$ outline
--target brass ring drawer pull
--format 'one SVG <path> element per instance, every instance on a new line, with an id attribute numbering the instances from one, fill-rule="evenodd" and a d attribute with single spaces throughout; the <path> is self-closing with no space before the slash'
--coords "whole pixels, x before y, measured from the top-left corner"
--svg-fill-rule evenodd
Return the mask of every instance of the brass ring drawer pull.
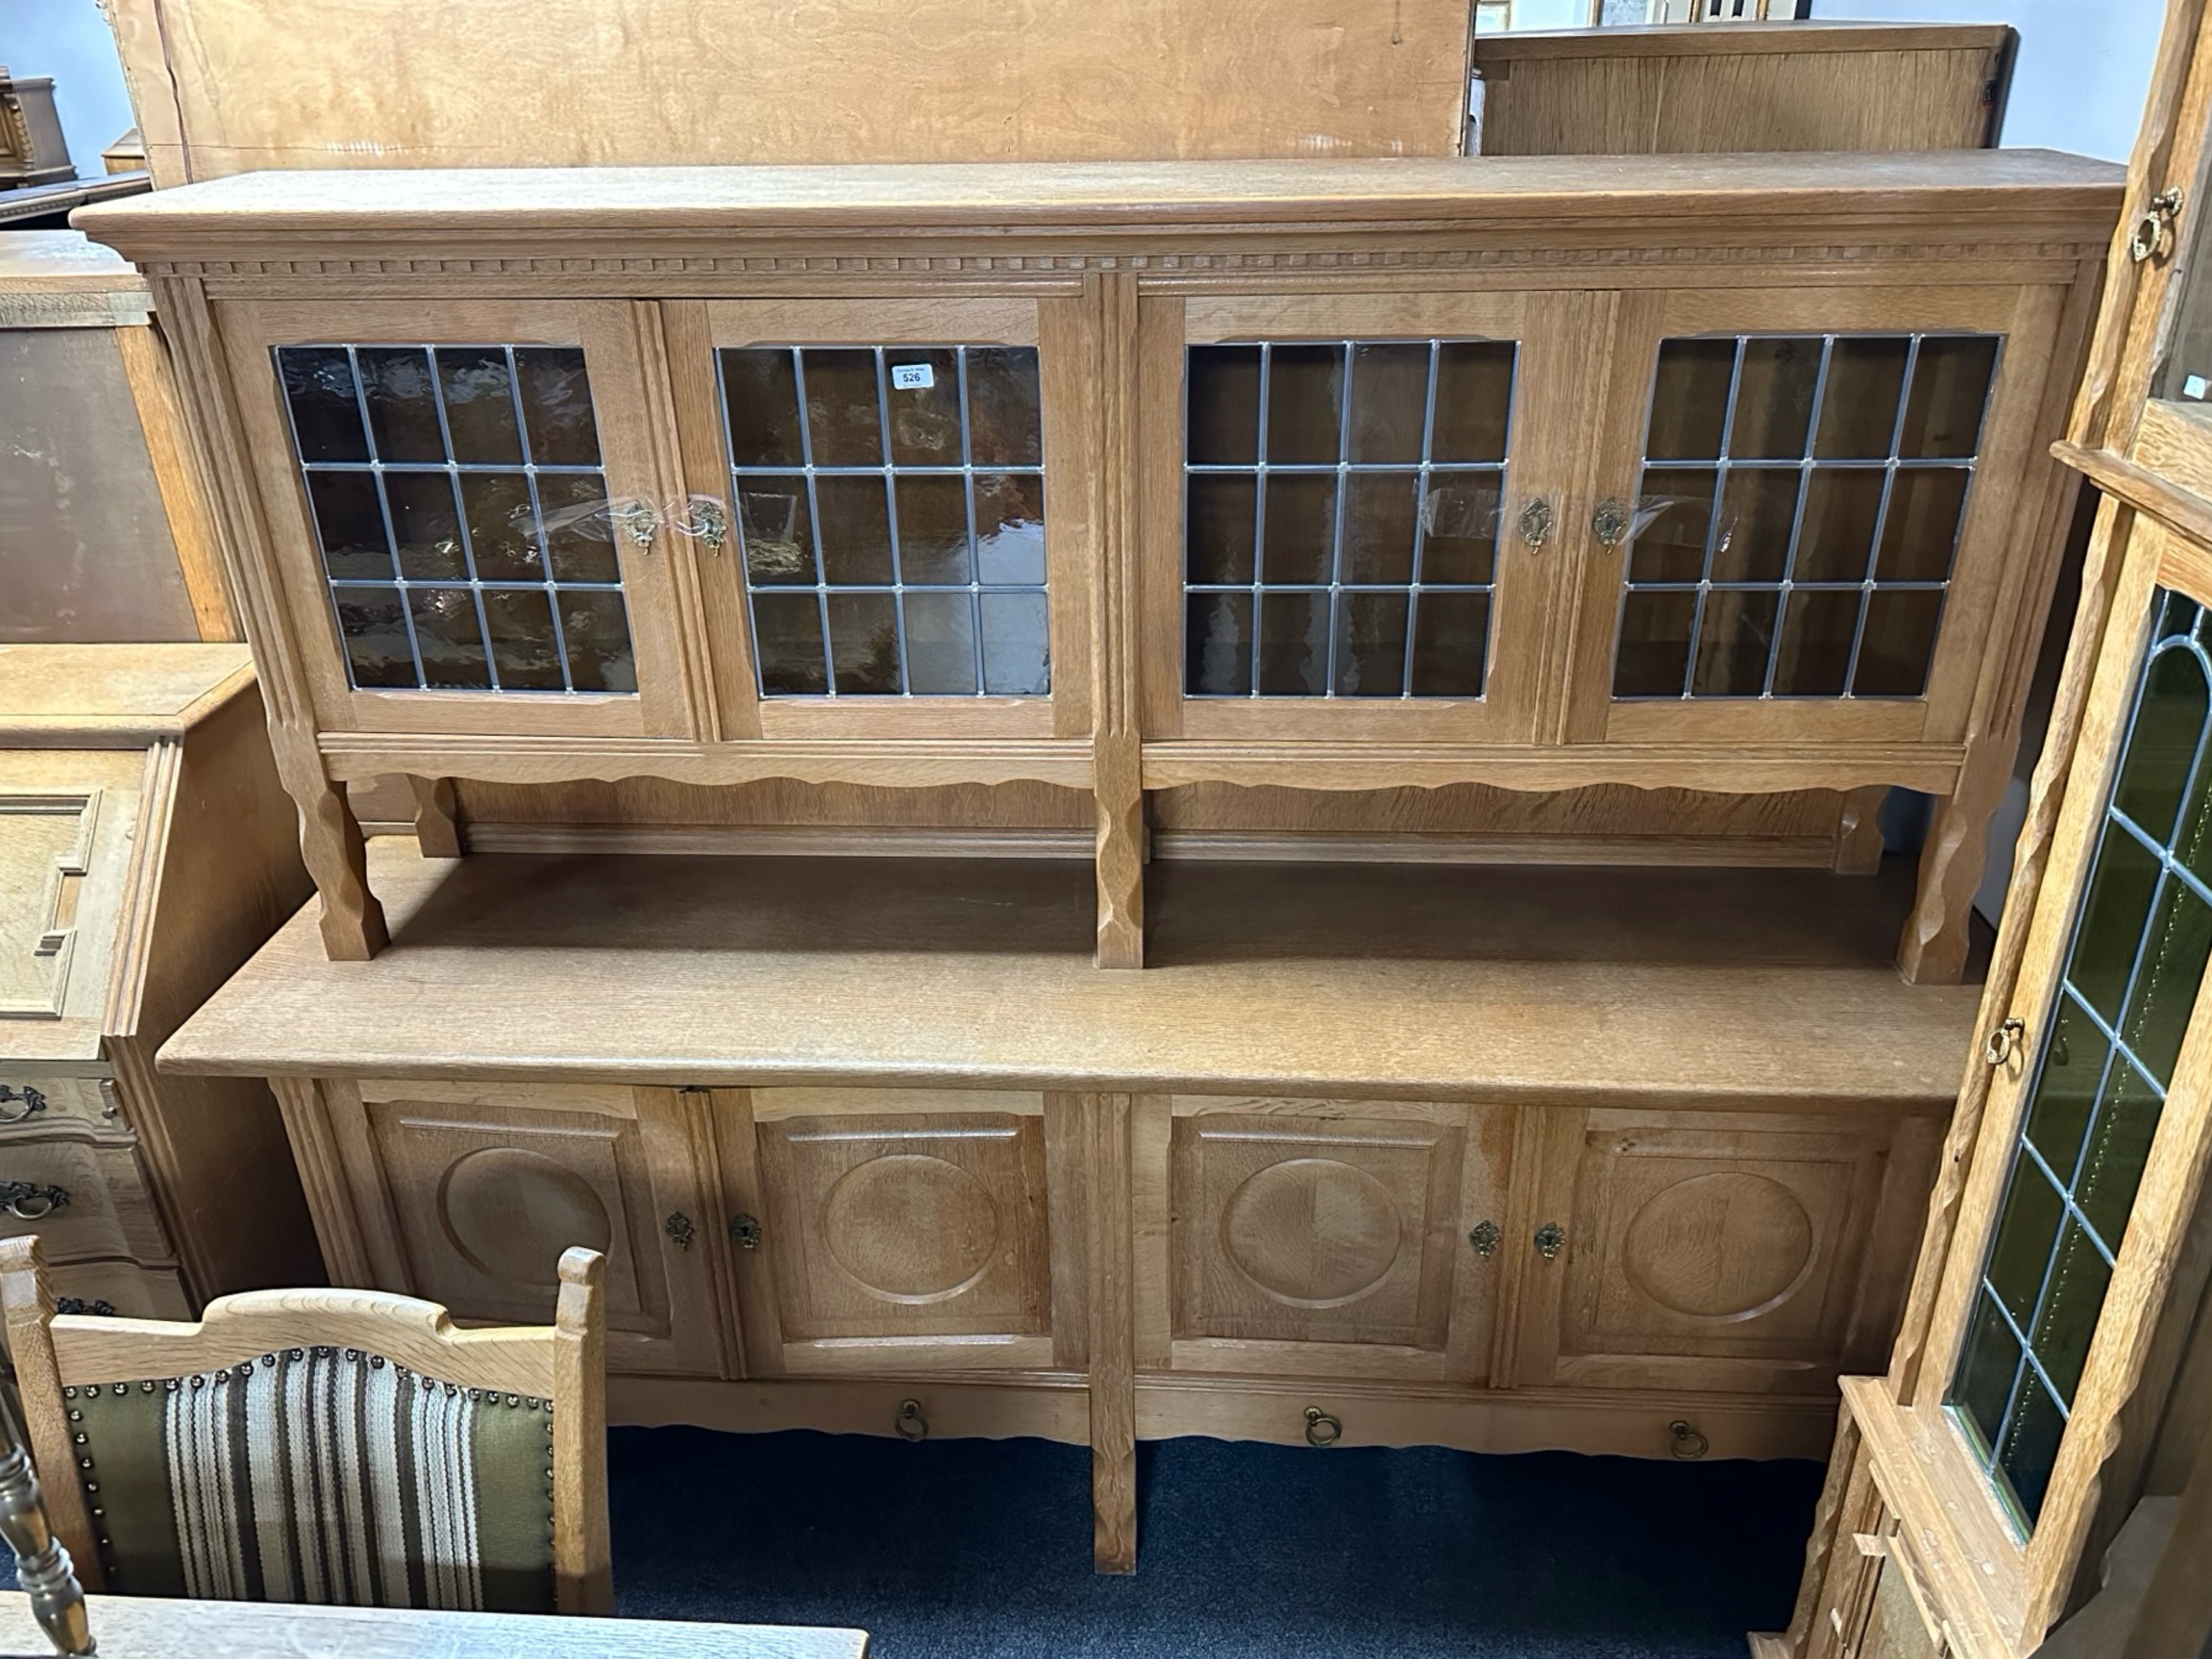
<path id="1" fill-rule="evenodd" d="M 37 1089 L 26 1085 L 20 1089 L 0 1084 L 0 1124 L 14 1123 L 46 1110 L 48 1103 L 45 1096 Z M 11 1111 L 4 1108 L 19 1103 L 21 1109 Z"/>
<path id="2" fill-rule="evenodd" d="M 1710 1440 L 1686 1420 L 1677 1419 L 1668 1425 L 1671 1454 L 1674 1458 L 1686 1461 L 1693 1461 L 1703 1458 L 1710 1449 Z"/>
<path id="3" fill-rule="evenodd" d="M 2008 1017 L 2001 1022 L 1989 1035 L 1984 1046 L 1984 1059 L 1991 1066 L 2005 1066 L 2021 1049 L 2026 1032 L 2025 1021 L 2016 1017 Z"/>
<path id="4" fill-rule="evenodd" d="M 1315 1447 L 1325 1447 L 1337 1443 L 1341 1438 L 1343 1431 L 1341 1420 L 1316 1407 L 1309 1407 L 1304 1413 L 1306 1441 Z"/>
<path id="5" fill-rule="evenodd" d="M 900 1437 L 917 1443 L 929 1437 L 929 1426 L 919 1400 L 909 1398 L 901 1401 L 894 1424 L 895 1430 Z"/>
<path id="6" fill-rule="evenodd" d="M 54 1185 L 41 1186 L 22 1182 L 0 1182 L 0 1209 L 19 1219 L 33 1221 L 43 1218 L 70 1203 L 70 1196 L 67 1190 Z"/>
<path id="7" fill-rule="evenodd" d="M 64 1297 L 57 1299 L 55 1309 L 56 1315 L 112 1316 L 117 1313 L 116 1306 L 104 1298 L 89 1301 L 76 1297 Z"/>

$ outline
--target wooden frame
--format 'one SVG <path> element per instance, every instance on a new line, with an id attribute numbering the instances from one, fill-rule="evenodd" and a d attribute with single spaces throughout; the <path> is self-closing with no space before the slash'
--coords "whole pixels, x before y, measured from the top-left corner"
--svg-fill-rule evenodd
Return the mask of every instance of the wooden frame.
<path id="1" fill-rule="evenodd" d="M 43 1484 L 50 1520 L 88 1589 L 104 1586 L 62 1394 L 65 1385 L 208 1370 L 253 1360 L 274 1348 L 319 1343 L 368 1349 L 422 1374 L 459 1385 L 547 1398 L 553 1406 L 553 1553 L 556 1608 L 562 1614 L 611 1614 L 613 1610 L 607 1516 L 602 1293 L 605 1257 L 580 1248 L 567 1251 L 557 1264 L 560 1285 L 556 1320 L 550 1328 L 455 1328 L 442 1306 L 391 1294 L 346 1289 L 254 1291 L 216 1299 L 196 1324 L 57 1315 L 37 1239 L 0 1241 L 0 1297 L 33 1461 L 50 1474 Z"/>
<path id="2" fill-rule="evenodd" d="M 339 784 L 387 773 L 492 784 L 653 777 L 690 785 L 760 781 L 888 787 L 1031 782 L 1090 790 L 1097 815 L 1099 962 L 1141 965 L 1146 792 L 1191 783 L 1353 791 L 1475 783 L 1546 792 L 1597 784 L 1741 792 L 1918 787 L 1948 798 L 1902 957 L 1914 979 L 1956 979 L 1985 825 L 2008 770 L 2026 663 L 2054 577 L 2069 494 L 2032 439 L 2051 428 L 2087 322 L 2092 256 L 2111 222 L 2110 176 L 2095 165 L 1992 152 L 1870 161 L 1753 157 L 1710 173 L 1662 161 L 912 171 L 550 175 L 533 204 L 495 175 L 453 174 L 427 192 L 386 174 L 227 182 L 96 210 L 98 232 L 148 263 L 191 368 L 200 437 L 225 507 L 226 543 L 271 693 L 272 726 L 339 957 L 373 956 L 384 935 Z M 1035 305 L 1055 475 L 1051 544 L 1056 689 L 1048 720 L 1040 708 L 781 708 L 748 701 L 730 570 L 686 545 L 660 559 L 675 635 L 663 713 L 617 731 L 588 708 L 459 716 L 416 712 L 423 697 L 346 696 L 296 533 L 264 348 L 273 317 L 324 337 L 344 322 L 439 329 L 449 317 L 504 320 L 526 338 L 562 315 L 616 315 L 625 301 L 644 390 L 629 453 L 671 493 L 720 491 L 702 349 L 727 330 L 941 329 L 959 307 Z M 1583 324 L 1644 315 L 1693 272 L 1715 293 L 1674 313 L 1849 328 L 1954 304 L 1901 298 L 1941 259 L 1946 291 L 2018 331 L 1985 471 L 2035 507 L 2010 544 L 1962 564 L 1959 622 L 1983 624 L 1981 655 L 1948 655 L 1928 710 L 1847 709 L 1833 722 L 1765 708 L 1595 733 L 1570 709 L 1576 613 L 1598 614 L 1589 508 L 1602 480 L 1589 454 L 1598 392 L 1570 349 Z M 1555 555 L 1507 542 L 1501 598 L 1531 625 L 1494 635 L 1503 677 L 1494 708 L 1208 708 L 1182 697 L 1172 672 L 1180 436 L 1171 420 L 1182 343 L 1285 319 L 1296 328 L 1524 327 L 1529 353 L 1509 490 L 1557 495 Z"/>

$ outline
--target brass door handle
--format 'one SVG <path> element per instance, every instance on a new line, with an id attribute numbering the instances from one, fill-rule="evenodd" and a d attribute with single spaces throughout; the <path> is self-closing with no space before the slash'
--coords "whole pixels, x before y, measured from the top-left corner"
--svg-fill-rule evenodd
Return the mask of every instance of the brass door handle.
<path id="1" fill-rule="evenodd" d="M 2018 1017 L 2007 1017 L 1988 1035 L 1984 1049 L 1984 1060 L 1991 1066 L 2005 1066 L 2023 1049 L 2026 1031 L 2025 1022 Z"/>
<path id="2" fill-rule="evenodd" d="M 1566 1237 L 1564 1228 L 1557 1222 L 1546 1222 L 1535 1231 L 1533 1241 L 1540 1256 L 1547 1261 L 1555 1260 L 1563 1249 Z"/>
<path id="3" fill-rule="evenodd" d="M 0 1182 L 0 1210 L 23 1220 L 38 1220 L 70 1204 L 70 1196 L 67 1190 L 54 1185 L 41 1186 L 22 1182 Z"/>
<path id="4" fill-rule="evenodd" d="M 2160 191 L 2151 199 L 2130 232 L 2128 248 L 2131 259 L 2139 264 L 2171 250 L 2172 230 L 2185 199 L 2182 189 L 2177 185 Z"/>

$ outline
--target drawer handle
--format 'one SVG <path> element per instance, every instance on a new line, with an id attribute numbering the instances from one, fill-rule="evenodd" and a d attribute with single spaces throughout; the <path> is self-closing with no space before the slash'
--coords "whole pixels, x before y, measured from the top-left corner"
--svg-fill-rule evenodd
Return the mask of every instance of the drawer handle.
<path id="1" fill-rule="evenodd" d="M 74 1297 L 63 1297 L 57 1299 L 55 1309 L 56 1315 L 112 1316 L 118 1311 L 112 1303 L 103 1298 L 88 1302 L 83 1298 Z"/>
<path id="2" fill-rule="evenodd" d="M 1534 1237 L 1534 1243 L 1540 1255 L 1547 1261 L 1557 1258 L 1565 1244 L 1566 1237 L 1564 1228 L 1557 1222 L 1547 1222 L 1539 1228 Z"/>
<path id="3" fill-rule="evenodd" d="M 900 1402 L 894 1423 L 895 1432 L 901 1437 L 913 1443 L 918 1443 L 928 1437 L 929 1426 L 919 1400 L 909 1398 Z"/>
<path id="4" fill-rule="evenodd" d="M 691 1247 L 696 1235 L 694 1225 L 689 1217 L 679 1212 L 670 1213 L 664 1224 L 664 1231 L 675 1243 L 678 1249 L 688 1251 Z"/>
<path id="5" fill-rule="evenodd" d="M 1340 1420 L 1317 1407 L 1308 1407 L 1304 1413 L 1306 1441 L 1312 1446 L 1324 1447 L 1334 1444 L 1341 1438 L 1343 1429 Z"/>
<path id="6" fill-rule="evenodd" d="M 37 1089 L 26 1085 L 20 1090 L 0 1084 L 0 1124 L 14 1123 L 46 1109 L 48 1103 L 45 1096 Z M 7 1106 L 20 1103 L 22 1109 L 13 1111 L 4 1109 Z"/>
<path id="7" fill-rule="evenodd" d="M 750 1214 L 740 1213 L 732 1217 L 728 1226 L 732 1239 L 742 1250 L 753 1251 L 758 1249 L 763 1240 L 763 1234 L 761 1223 Z"/>
<path id="8" fill-rule="evenodd" d="M 42 1187 L 22 1182 L 0 1182 L 0 1209 L 21 1220 L 38 1220 L 70 1204 L 70 1196 L 67 1190 L 54 1185 Z"/>
<path id="9" fill-rule="evenodd" d="M 1677 1419 L 1668 1425 L 1671 1453 L 1674 1458 L 1687 1461 L 1693 1461 L 1703 1458 L 1710 1449 L 1710 1440 L 1686 1420 Z"/>
<path id="10" fill-rule="evenodd" d="M 1494 1221 L 1486 1218 L 1476 1224 L 1468 1234 L 1468 1242 L 1479 1256 L 1487 1259 L 1494 1253 L 1501 1239 L 1501 1230 Z"/>

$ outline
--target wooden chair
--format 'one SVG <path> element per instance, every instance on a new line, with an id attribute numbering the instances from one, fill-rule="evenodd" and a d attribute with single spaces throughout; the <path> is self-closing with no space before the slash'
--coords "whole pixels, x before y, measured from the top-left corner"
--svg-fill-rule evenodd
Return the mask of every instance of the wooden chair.
<path id="1" fill-rule="evenodd" d="M 214 1300 L 198 1324 L 58 1315 L 37 1239 L 0 1241 L 0 1292 L 32 1454 L 44 1477 L 53 1531 L 70 1549 L 87 1588 L 142 1595 L 565 1613 L 612 1611 L 605 1454 L 603 1255 L 580 1248 L 562 1254 L 554 1325 L 457 1330 L 441 1305 L 389 1293 L 341 1289 L 252 1291 Z"/>

